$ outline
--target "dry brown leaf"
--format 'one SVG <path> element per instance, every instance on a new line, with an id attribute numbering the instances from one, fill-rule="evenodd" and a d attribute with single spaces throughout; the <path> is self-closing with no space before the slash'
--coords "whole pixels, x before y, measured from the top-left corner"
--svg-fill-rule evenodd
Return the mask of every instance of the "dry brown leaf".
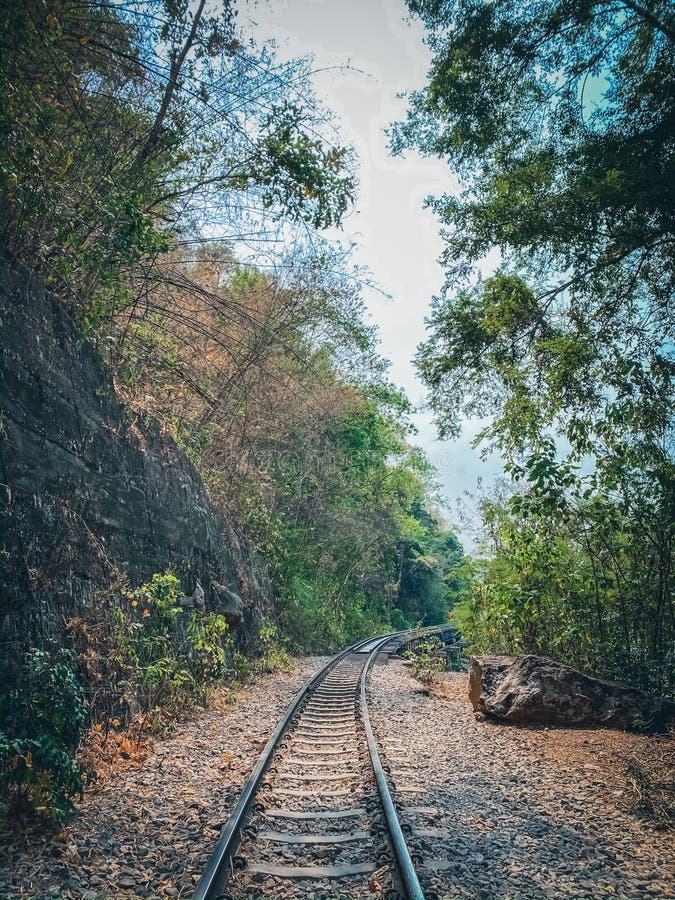
<path id="1" fill-rule="evenodd" d="M 384 877 L 389 870 L 389 865 L 384 865 L 371 874 L 368 881 L 368 885 L 371 893 L 380 898 L 384 897 L 385 889 Z"/>

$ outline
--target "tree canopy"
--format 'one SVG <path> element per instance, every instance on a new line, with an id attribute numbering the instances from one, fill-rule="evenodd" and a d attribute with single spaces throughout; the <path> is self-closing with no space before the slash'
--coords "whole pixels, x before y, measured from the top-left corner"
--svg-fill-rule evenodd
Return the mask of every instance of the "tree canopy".
<path id="1" fill-rule="evenodd" d="M 430 200 L 446 228 L 448 289 L 462 288 L 471 270 L 494 246 L 502 253 L 499 274 L 436 305 L 431 325 L 439 343 L 421 349 L 421 372 L 433 386 L 432 400 L 444 428 L 450 432 L 462 397 L 471 398 L 470 411 L 480 412 L 509 397 L 518 416 L 509 419 L 511 436 L 522 442 L 556 417 L 564 419 L 568 439 L 585 453 L 596 424 L 606 427 L 628 396 L 641 399 L 658 419 L 673 374 L 672 311 L 675 234 L 675 50 L 671 4 L 516 2 L 410 2 L 428 25 L 434 58 L 426 90 L 412 96 L 409 118 L 395 130 L 394 147 L 414 146 L 445 158 L 462 179 L 462 192 Z"/>
<path id="2" fill-rule="evenodd" d="M 240 241 L 270 237 L 264 218 L 302 223 L 311 228 L 338 224 L 353 196 L 355 185 L 348 148 L 334 140 L 325 112 L 312 98 L 308 59 L 279 63 L 267 48 L 257 48 L 237 27 L 235 6 L 227 0 L 213 14 L 203 0 L 194 5 L 186 0 L 114 4 L 68 0 L 29 1 L 2 4 L 2 108 L 3 156 L 2 237 L 12 254 L 44 272 L 53 289 L 62 294 L 83 324 L 94 324 L 99 318 L 136 302 L 150 269 L 155 279 L 161 271 L 152 267 L 158 255 L 182 243 L 200 240 L 205 226 Z"/>
<path id="3" fill-rule="evenodd" d="M 447 281 L 429 319 L 430 338 L 419 347 L 417 362 L 442 434 L 457 434 L 463 415 L 487 418 L 480 440 L 499 447 L 519 488 L 509 505 L 519 517 L 520 537 L 538 535 L 573 515 L 578 526 L 591 515 L 596 527 L 612 506 L 616 532 L 634 535 L 616 544 L 612 577 L 634 591 L 626 617 L 622 653 L 663 660 L 674 634 L 672 598 L 675 459 L 673 440 L 675 205 L 675 22 L 672 3 L 592 0 L 517 3 L 512 0 L 409 0 L 409 8 L 426 23 L 433 59 L 426 88 L 411 95 L 408 119 L 394 127 L 392 142 L 396 153 L 411 147 L 447 159 L 461 189 L 429 200 L 444 226 Z M 633 615 L 642 617 L 651 600 L 654 629 L 644 641 L 626 623 Z M 605 563 L 584 544 L 595 565 L 591 593 L 600 587 Z M 498 270 L 487 278 L 479 274 L 489 252 L 499 254 Z M 492 553 L 511 553 L 501 540 Z M 647 572 L 641 566 L 646 554 L 653 561 Z"/>

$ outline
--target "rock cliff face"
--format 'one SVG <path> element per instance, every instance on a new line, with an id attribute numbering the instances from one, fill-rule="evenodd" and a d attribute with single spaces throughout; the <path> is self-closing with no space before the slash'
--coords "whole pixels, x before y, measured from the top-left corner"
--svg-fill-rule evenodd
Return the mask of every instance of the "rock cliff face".
<path id="1" fill-rule="evenodd" d="M 0 637 L 4 644 L 42 645 L 47 638 L 59 635 L 67 618 L 91 611 L 101 593 L 123 573 L 134 586 L 170 566 L 181 579 L 186 592 L 194 591 L 198 579 L 204 589 L 206 608 L 217 609 L 222 595 L 235 596 L 243 609 L 244 628 L 271 607 L 272 592 L 264 564 L 209 504 L 199 474 L 176 444 L 152 420 L 141 420 L 116 401 L 111 382 L 97 354 L 59 304 L 52 300 L 42 284 L 23 268 L 4 261 L 2 285 L 3 351 L 2 418 L 0 449 L 2 505 L 1 568 L 3 582 Z"/>

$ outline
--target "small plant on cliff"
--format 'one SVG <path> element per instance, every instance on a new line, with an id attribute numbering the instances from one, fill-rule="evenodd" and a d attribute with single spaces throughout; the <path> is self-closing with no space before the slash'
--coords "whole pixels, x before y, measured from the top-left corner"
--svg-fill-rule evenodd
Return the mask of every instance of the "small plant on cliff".
<path id="1" fill-rule="evenodd" d="M 212 686 L 225 679 L 228 673 L 227 658 L 232 646 L 225 618 L 221 615 L 196 609 L 189 613 L 180 603 L 182 592 L 179 580 L 171 573 L 153 575 L 151 580 L 123 596 L 123 603 L 113 610 L 113 626 L 115 633 L 116 661 L 124 676 L 119 682 L 125 685 L 126 701 L 130 706 L 155 715 L 156 722 L 161 722 L 164 712 L 175 715 L 192 699 L 205 704 Z"/>
<path id="2" fill-rule="evenodd" d="M 270 673 L 280 669 L 285 670 L 292 668 L 292 659 L 280 640 L 278 627 L 271 621 L 263 619 L 260 626 L 256 643 L 256 670 L 263 672 Z"/>
<path id="3" fill-rule="evenodd" d="M 149 583 L 142 584 L 138 589 L 126 595 L 131 601 L 132 607 L 141 607 L 144 618 L 152 617 L 161 620 L 170 620 L 183 611 L 178 602 L 182 592 L 179 579 L 171 573 L 154 573 Z"/>
<path id="4" fill-rule="evenodd" d="M 74 755 L 88 717 L 83 688 L 76 671 L 74 654 L 66 649 L 50 652 L 34 649 L 27 653 L 18 683 L 0 698 L 0 782 L 4 796 L 19 810 L 30 808 L 57 821 L 63 820 L 72 807 L 72 797 L 82 792 L 82 776 Z"/>
<path id="5" fill-rule="evenodd" d="M 191 650 L 189 654 L 189 665 L 203 692 L 204 703 L 208 698 L 208 692 L 211 687 L 225 678 L 228 673 L 228 657 L 233 647 L 233 641 L 228 633 L 229 627 L 224 616 L 211 612 L 193 611 L 187 629 L 187 637 Z"/>

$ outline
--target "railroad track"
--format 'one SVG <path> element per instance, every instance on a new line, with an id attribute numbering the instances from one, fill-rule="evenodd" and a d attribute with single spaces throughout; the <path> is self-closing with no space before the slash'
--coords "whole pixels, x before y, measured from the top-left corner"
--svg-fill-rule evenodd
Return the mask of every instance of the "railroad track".
<path id="1" fill-rule="evenodd" d="M 328 898 L 332 900 L 373 897 L 425 900 L 400 826 L 377 749 L 368 714 L 366 683 L 369 671 L 382 651 L 392 652 L 407 640 L 414 641 L 420 633 L 397 633 L 361 642 L 337 655 L 299 692 L 268 742 L 223 831 L 193 896 L 193 900 L 242 900 L 253 897 Z"/>

